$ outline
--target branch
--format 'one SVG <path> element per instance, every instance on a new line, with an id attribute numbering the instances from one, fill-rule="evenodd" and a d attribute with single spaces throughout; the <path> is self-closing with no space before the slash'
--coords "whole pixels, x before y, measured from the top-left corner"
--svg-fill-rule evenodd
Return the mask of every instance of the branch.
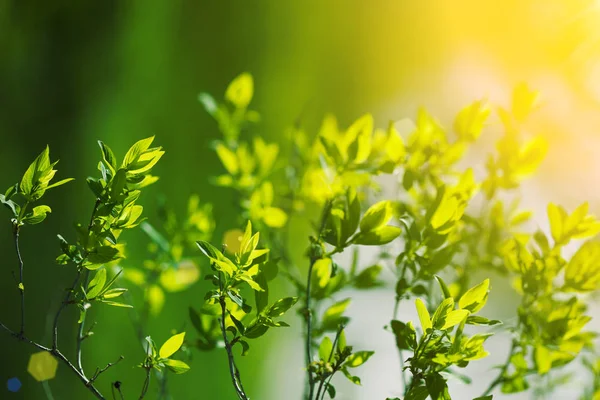
<path id="1" fill-rule="evenodd" d="M 76 351 L 77 365 L 80 371 L 83 372 L 82 359 L 82 350 L 81 346 L 83 341 L 87 336 L 84 333 L 84 329 L 87 312 L 86 304 L 84 304 L 83 310 L 81 316 L 81 321 L 79 325 L 76 342 Z M 89 280 L 90 270 L 86 269 L 83 282 L 83 286 L 87 287 Z"/>
<path id="2" fill-rule="evenodd" d="M 62 312 L 69 303 L 71 299 L 71 296 L 74 291 L 76 286 L 79 281 L 81 274 L 81 270 L 78 270 L 77 275 L 71 287 L 67 289 L 67 293 L 56 314 L 54 320 L 53 326 L 53 330 L 52 349 L 57 349 L 58 345 L 58 324 L 60 316 Z"/>
<path id="3" fill-rule="evenodd" d="M 148 390 L 150 382 L 151 374 L 151 369 L 153 369 L 149 366 L 145 366 L 144 368 L 146 369 L 146 376 L 142 389 L 139 399 L 140 400 L 142 400 L 145 396 Z"/>
<path id="4" fill-rule="evenodd" d="M 511 362 L 512 356 L 517 346 L 517 342 L 514 338 L 512 341 L 510 350 L 508 354 L 508 357 L 505 363 L 501 368 L 500 372 L 496 378 L 492 382 L 481 397 L 484 397 L 490 394 L 497 385 L 501 384 L 504 380 L 504 376 L 509 367 Z"/>
<path id="5" fill-rule="evenodd" d="M 53 355 L 59 359 L 71 369 L 77 376 L 80 380 L 90 391 L 95 397 L 101 400 L 106 400 L 104 396 L 100 393 L 90 380 L 77 369 L 58 349 L 54 348 L 49 348 L 42 345 L 30 339 L 25 336 L 13 331 L 4 324 L 0 322 L 0 327 L 7 331 L 10 335 L 35 347 L 43 351 L 46 351 Z"/>
<path id="6" fill-rule="evenodd" d="M 313 400 L 315 382 L 313 374 L 310 369 L 310 365 L 312 361 L 312 321 L 311 298 L 311 286 L 313 267 L 317 260 L 322 257 L 314 255 L 311 250 L 310 261 L 307 279 L 305 299 L 305 309 L 306 331 L 305 352 L 308 383 L 308 396 L 305 392 L 305 397 L 309 400 Z M 323 209 L 321 218 L 321 222 L 318 233 L 318 239 L 319 243 L 325 230 L 332 205 L 332 200 L 328 200 Z"/>
<path id="7" fill-rule="evenodd" d="M 306 290 L 305 313 L 306 327 L 305 354 L 308 382 L 308 393 L 307 400 L 313 400 L 314 388 L 315 383 L 313 374 L 310 369 L 310 365 L 312 361 L 312 320 L 311 299 L 310 294 L 311 290 L 312 272 L 316 260 L 311 259 L 309 266 Z"/>
<path id="8" fill-rule="evenodd" d="M 24 281 L 24 264 L 21 256 L 19 244 L 19 237 L 20 227 L 18 222 L 15 222 L 13 230 L 14 241 L 16 253 L 18 258 L 19 266 L 19 284 L 18 286 L 20 294 L 21 306 L 21 317 L 20 336 L 24 335 L 25 327 L 25 306 Z"/>
<path id="9" fill-rule="evenodd" d="M 219 273 L 219 281 L 221 293 L 219 300 L 221 311 L 220 326 L 224 342 L 228 357 L 229 370 L 234 388 L 240 400 L 249 400 L 243 388 L 239 371 L 235 363 L 231 344 L 228 339 L 225 324 L 226 312 L 227 314 L 224 292 L 221 277 L 221 273 Z"/>
<path id="10" fill-rule="evenodd" d="M 117 364 L 125 358 L 121 355 L 118 360 L 113 363 L 109 363 L 103 368 L 96 368 L 96 370 L 94 374 L 90 380 L 89 379 L 90 383 L 92 383 L 103 373 L 111 367 Z"/>

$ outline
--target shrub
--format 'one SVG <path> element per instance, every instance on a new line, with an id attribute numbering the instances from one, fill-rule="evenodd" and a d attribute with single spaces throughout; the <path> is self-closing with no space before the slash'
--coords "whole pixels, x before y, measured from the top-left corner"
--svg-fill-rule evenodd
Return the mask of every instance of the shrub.
<path id="1" fill-rule="evenodd" d="M 260 136 L 249 137 L 248 132 L 261 116 L 249 108 L 253 95 L 253 78 L 245 72 L 228 85 L 223 103 L 204 93 L 198 98 L 224 135 L 213 146 L 223 166 L 223 174 L 214 178 L 214 184 L 235 192 L 239 228 L 226 232 L 223 246 L 214 246 L 212 204 L 201 204 L 197 196 L 190 197 L 186 220 L 179 222 L 171 210 L 163 209 L 161 221 L 151 223 L 142 218 L 143 206 L 136 204 L 144 188 L 158 180 L 149 173 L 165 152 L 149 138 L 134 143 L 120 163 L 109 147 L 100 141 L 99 177 L 86 180 L 96 199 L 89 222 L 77 225 L 75 240 L 58 236 L 61 252 L 56 262 L 72 265 L 74 279 L 54 317 L 50 346 L 31 340 L 26 325 L 24 266 L 18 240 L 23 229 L 44 221 L 52 209 L 40 204 L 46 191 L 69 182 L 71 178 L 52 183 L 56 172 L 47 147 L 29 167 L 19 182 L 9 188 L 0 201 L 9 208 L 19 266 L 18 288 L 21 298 L 21 324 L 17 330 L 0 324 L 9 334 L 64 362 L 97 399 L 108 398 L 95 387 L 96 380 L 119 361 L 108 363 L 91 374 L 82 367 L 83 343 L 94 327 L 86 327 L 86 316 L 95 305 L 130 307 L 126 287 L 139 286 L 146 295 L 133 322 L 145 352 L 139 366 L 147 372 L 138 399 L 147 396 L 153 375 L 165 387 L 167 370 L 177 374 L 189 371 L 187 352 L 182 352 L 185 362 L 171 357 L 181 349 L 209 351 L 224 347 L 233 388 L 239 400 L 249 399 L 235 358 L 248 352 L 251 342 L 273 329 L 290 326 L 281 318 L 294 306 L 303 319 L 305 366 L 305 399 L 318 400 L 337 397 L 333 377 L 339 375 L 360 386 L 361 381 L 354 371 L 372 357 L 373 351 L 355 349 L 344 330 L 351 321 L 346 311 L 352 290 L 394 290 L 394 311 L 385 329 L 390 332 L 390 345 L 395 343 L 402 365 L 403 399 L 451 399 L 447 383 L 453 376 L 468 379 L 457 370 L 488 355 L 484 342 L 500 329 L 511 334 L 512 344 L 505 361 L 478 400 L 491 399 L 496 388 L 506 394 L 527 390 L 540 377 L 560 377 L 565 365 L 579 360 L 598 378 L 599 362 L 593 355 L 594 332 L 587 331 L 587 301 L 600 282 L 600 245 L 593 239 L 600 230 L 600 222 L 588 212 L 587 202 L 570 212 L 552 202 L 548 206 L 549 232 L 524 230 L 531 213 L 521 209 L 514 193 L 524 178 L 532 174 L 545 157 L 546 145 L 540 137 L 530 137 L 525 130 L 527 119 L 537 106 L 537 93 L 522 84 L 515 89 L 509 108 L 477 101 L 459 111 L 451 134 L 422 108 L 414 123 L 408 120 L 375 130 L 372 115 L 366 114 L 342 130 L 333 116 L 326 117 L 317 136 L 308 135 L 299 124 L 290 128 L 282 143 L 268 143 Z M 178 332 L 159 347 L 146 334 L 148 319 L 163 307 L 165 293 L 189 289 L 198 278 L 197 264 L 206 268 L 203 275 L 213 286 L 188 312 L 195 333 Z M 511 280 L 520 297 L 515 323 L 501 323 L 484 310 L 493 280 L 500 274 Z M 477 141 L 493 113 L 504 129 L 493 154 L 489 155 L 482 175 L 459 166 L 470 146 Z M 126 248 L 118 241 L 123 230 L 139 227 L 147 234 L 151 256 L 141 268 L 129 267 L 122 260 Z M 68 359 L 57 347 L 61 313 L 70 306 L 79 308 L 75 360 Z M 290 296 L 271 299 L 269 287 L 275 279 L 289 283 Z M 311 222 L 312 233 L 302 244 L 290 227 L 302 220 Z M 414 302 L 419 322 L 408 321 L 397 312 L 402 301 Z M 379 176 L 392 176 L 395 195 L 385 195 Z M 581 398 L 600 398 L 600 384 L 596 378 Z M 587 239 L 572 256 L 566 256 L 565 245 Z M 368 246 L 376 261 L 365 263 L 359 255 Z M 121 382 L 113 382 L 113 396 L 122 395 Z M 351 262 L 339 264 L 340 253 L 350 254 Z M 388 268 L 396 280 L 388 280 L 383 270 Z M 542 390 L 550 394 L 555 386 L 547 384 Z M 488 279 L 473 281 L 473 277 L 489 275 Z"/>

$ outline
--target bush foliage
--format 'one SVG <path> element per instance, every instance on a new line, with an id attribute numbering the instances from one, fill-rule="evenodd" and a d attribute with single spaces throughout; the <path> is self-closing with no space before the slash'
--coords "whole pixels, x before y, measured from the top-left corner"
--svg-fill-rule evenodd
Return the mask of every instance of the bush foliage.
<path id="1" fill-rule="evenodd" d="M 235 192 L 238 229 L 227 231 L 221 243 L 213 237 L 216 224 L 211 211 L 219 204 L 202 204 L 196 195 L 189 199 L 186 219 L 180 221 L 173 210 L 163 209 L 155 222 L 146 220 L 138 201 L 145 187 L 158 181 L 150 172 L 164 154 L 162 147 L 152 147 L 153 136 L 136 142 L 121 160 L 101 141 L 97 176 L 86 179 L 95 199 L 90 219 L 77 225 L 72 239 L 57 235 L 61 253 L 55 260 L 72 268 L 74 279 L 55 315 L 50 345 L 35 342 L 26 327 L 24 264 L 18 237 L 31 226 L 45 221 L 52 209 L 43 203 L 45 191 L 70 182 L 71 178 L 54 182 L 55 168 L 47 147 L 27 169 L 20 181 L 0 195 L 0 200 L 9 210 L 19 265 L 18 290 L 21 300 L 21 327 L 0 326 L 18 340 L 25 341 L 67 365 L 97 399 L 110 398 L 96 387 L 96 380 L 122 358 L 90 373 L 82 365 L 83 343 L 93 332 L 85 317 L 97 307 L 136 307 L 132 317 L 142 348 L 139 366 L 147 373 L 137 399 L 147 396 L 155 379 L 165 391 L 167 373 L 182 374 L 190 369 L 189 351 L 224 351 L 236 397 L 249 400 L 236 359 L 249 353 L 252 341 L 272 330 L 281 335 L 294 319 L 286 315 L 293 307 L 303 319 L 305 365 L 296 366 L 305 376 L 304 400 L 336 398 L 335 383 L 344 378 L 360 386 L 360 368 L 374 352 L 355 348 L 344 330 L 351 321 L 347 311 L 353 290 L 389 290 L 395 309 L 385 327 L 400 356 L 403 394 L 387 400 L 450 399 L 448 379 L 470 380 L 459 370 L 487 356 L 486 339 L 501 331 L 513 339 L 504 364 L 499 366 L 478 400 L 534 389 L 547 396 L 563 381 L 566 364 L 583 363 L 595 378 L 581 393 L 581 399 L 600 399 L 600 359 L 595 355 L 593 341 L 597 333 L 587 330 L 589 301 L 600 282 L 600 221 L 589 213 L 587 202 L 570 211 L 550 202 L 547 208 L 550 231 L 527 230 L 532 213 L 521 208 L 516 193 L 522 181 L 536 171 L 547 150 L 544 140 L 527 132 L 527 119 L 537 106 L 538 93 L 521 84 L 514 89 L 511 105 L 504 107 L 478 100 L 459 111 L 449 131 L 422 108 L 414 121 L 390 122 L 385 129 L 374 128 L 373 116 L 366 114 L 346 128 L 340 128 L 334 116 L 326 116 L 317 135 L 308 134 L 300 124 L 291 127 L 279 143 L 269 143 L 251 131 L 261 116 L 250 107 L 254 89 L 252 76 L 244 72 L 230 83 L 221 102 L 203 92 L 198 99 L 216 121 L 223 136 L 212 145 L 224 168 L 213 184 Z M 190 289 L 200 277 L 211 282 L 211 289 L 188 308 L 192 332 L 178 332 L 159 347 L 148 335 L 146 322 L 161 310 L 167 293 Z M 501 322 L 484 309 L 494 280 L 509 278 L 520 298 L 514 320 Z M 464 168 L 466 153 L 494 118 L 503 129 L 495 148 L 481 168 Z M 147 235 L 150 255 L 142 266 L 131 266 L 123 260 L 126 249 L 120 241 L 122 231 L 138 227 Z M 57 346 L 62 312 L 69 307 L 79 309 L 75 359 L 67 358 Z M 293 221 L 311 221 L 311 234 L 303 244 L 291 236 Z M 413 302 L 419 321 L 409 321 L 398 312 L 400 302 Z M 275 279 L 286 283 L 289 296 L 275 299 L 269 289 Z M 134 305 L 127 292 L 132 286 L 143 289 L 143 303 Z M 119 382 L 112 382 L 112 398 L 125 398 Z M 540 377 L 552 377 L 556 385 L 539 385 Z M 368 251 L 370 263 L 363 262 L 363 251 Z M 574 241 L 576 252 L 564 251 Z M 305 257 L 297 258 L 299 245 Z"/>

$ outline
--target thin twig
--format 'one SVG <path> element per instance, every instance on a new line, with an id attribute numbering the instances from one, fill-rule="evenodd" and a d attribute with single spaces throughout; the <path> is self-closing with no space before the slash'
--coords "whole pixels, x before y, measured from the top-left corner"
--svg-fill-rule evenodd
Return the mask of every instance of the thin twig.
<path id="1" fill-rule="evenodd" d="M 55 349 L 58 347 L 58 324 L 60 316 L 65 308 L 69 303 L 71 299 L 72 294 L 74 291 L 76 286 L 79 281 L 81 274 L 81 270 L 79 270 L 74 281 L 70 288 L 67 289 L 67 293 L 56 314 L 55 315 L 53 326 L 53 331 L 52 348 Z"/>
<path id="2" fill-rule="evenodd" d="M 249 400 L 243 388 L 239 371 L 236 365 L 232 350 L 232 346 L 227 337 L 227 333 L 225 324 L 225 320 L 227 311 L 223 286 L 221 278 L 221 273 L 219 273 L 219 280 L 221 295 L 219 298 L 221 309 L 220 325 L 225 347 L 228 357 L 228 361 L 230 374 L 234 388 L 240 400 Z"/>
<path id="3" fill-rule="evenodd" d="M 312 361 L 312 320 L 311 297 L 311 287 L 313 267 L 316 261 L 321 258 L 311 254 L 310 257 L 310 262 L 307 276 L 307 280 L 305 298 L 305 313 L 306 329 L 305 352 L 305 362 L 307 370 L 308 386 L 308 395 L 306 396 L 307 400 L 313 400 L 315 382 L 313 374 L 310 369 L 310 365 Z M 328 200 L 323 209 L 321 217 L 321 222 L 318 233 L 318 241 L 320 241 L 326 227 L 328 218 L 333 202 Z"/>
<path id="4" fill-rule="evenodd" d="M 111 367 L 117 364 L 125 358 L 121 355 L 118 360 L 113 363 L 107 363 L 107 365 L 103 368 L 96 368 L 96 370 L 94 374 L 90 380 L 90 383 L 92 383 L 103 373 Z"/>
<path id="5" fill-rule="evenodd" d="M 30 344 L 35 347 L 43 351 L 46 351 L 53 355 L 59 359 L 69 367 L 78 377 L 91 392 L 95 397 L 102 400 L 106 400 L 105 398 L 85 376 L 56 348 L 49 348 L 42 345 L 28 338 L 24 335 L 20 335 L 16 332 L 13 331 L 4 324 L 0 322 L 0 327 L 1 327 L 14 337 L 20 340 Z"/>
<path id="6" fill-rule="evenodd" d="M 146 371 L 146 376 L 142 389 L 139 399 L 140 400 L 142 400 L 145 396 L 148 390 L 150 382 L 151 376 L 151 369 L 153 369 L 149 366 L 147 366 L 145 367 Z"/>
<path id="7" fill-rule="evenodd" d="M 344 324 L 341 324 L 338 329 L 332 345 L 332 349 L 330 352 L 327 362 L 330 363 L 334 354 L 335 354 L 337 345 L 342 332 L 344 328 Z M 327 377 L 323 377 L 320 381 L 316 396 L 316 399 L 318 400 L 324 397 L 326 387 L 324 387 Z M 330 381 L 336 371 L 335 367 L 329 377 Z M 321 392 L 323 394 L 321 397 Z M 337 369 L 337 364 L 336 367 Z"/>
<path id="8" fill-rule="evenodd" d="M 310 369 L 310 365 L 312 361 L 312 320 L 311 299 L 310 295 L 311 289 L 311 281 L 312 271 L 316 260 L 311 260 L 309 265 L 306 289 L 305 316 L 306 326 L 305 354 L 309 389 L 308 387 L 308 400 L 312 400 L 314 391 L 314 376 Z"/>
<path id="9" fill-rule="evenodd" d="M 15 222 L 13 230 L 14 242 L 19 264 L 19 288 L 21 304 L 21 318 L 20 335 L 24 335 L 25 331 L 25 304 L 24 281 L 24 264 L 21 256 L 19 244 L 19 236 L 20 228 L 18 222 Z"/>
<path id="10" fill-rule="evenodd" d="M 84 330 L 87 312 L 86 304 L 84 304 L 83 310 L 81 316 L 81 320 L 79 324 L 76 342 L 76 351 L 77 365 L 79 370 L 83 372 L 82 359 L 82 343 L 86 336 L 84 333 Z M 87 287 L 89 280 L 90 270 L 86 269 L 83 280 L 83 288 Z"/>
<path id="11" fill-rule="evenodd" d="M 501 368 L 500 372 L 496 378 L 492 382 L 483 394 L 482 397 L 489 395 L 498 384 L 502 383 L 504 379 L 504 375 L 510 365 L 510 364 L 515 348 L 516 350 L 517 342 L 514 338 L 512 341 L 510 350 L 508 354 L 508 357 L 505 363 Z"/>

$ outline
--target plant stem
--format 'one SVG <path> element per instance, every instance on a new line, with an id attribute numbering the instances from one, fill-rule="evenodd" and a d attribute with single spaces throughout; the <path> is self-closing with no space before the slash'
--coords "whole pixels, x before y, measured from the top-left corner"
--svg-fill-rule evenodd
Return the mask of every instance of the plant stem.
<path id="1" fill-rule="evenodd" d="M 82 342 L 85 336 L 84 333 L 84 328 L 86 319 L 87 311 L 84 304 L 84 308 L 81 317 L 81 321 L 79 325 L 78 330 L 76 342 L 76 349 L 77 365 L 80 371 L 83 372 L 82 359 L 82 347 L 81 349 Z M 83 281 L 83 287 L 87 287 L 89 279 L 90 270 L 86 269 Z"/>
<path id="2" fill-rule="evenodd" d="M 71 299 L 71 297 L 80 279 L 83 266 L 83 261 L 77 265 L 78 272 L 76 278 L 71 286 L 68 290 L 64 300 L 57 312 L 55 316 L 53 327 L 53 349 L 56 349 L 58 345 L 58 324 L 60 315 Z M 93 209 L 87 229 L 88 237 L 89 239 L 89 232 L 91 231 L 96 213 L 101 203 L 101 200 L 97 198 Z M 78 363 L 81 369 L 79 357 L 79 351 L 78 349 Z M 86 269 L 86 276 L 89 276 L 89 270 Z M 77 345 L 79 349 L 80 344 L 78 339 L 78 343 Z M 87 243 L 85 243 L 85 247 L 87 248 Z"/>
<path id="3" fill-rule="evenodd" d="M 493 390 L 496 386 L 502 383 L 504 376 L 509 366 L 515 349 L 517 345 L 517 341 L 513 339 L 511 345 L 510 351 L 509 351 L 507 360 L 502 367 L 498 375 L 482 395 L 482 397 L 489 395 Z"/>
<path id="4" fill-rule="evenodd" d="M 77 376 L 80 380 L 90 391 L 97 399 L 105 400 L 105 398 L 95 387 L 92 382 L 73 365 L 57 348 L 49 348 L 42 345 L 30 339 L 25 336 L 13 331 L 4 324 L 0 322 L 0 327 L 7 331 L 11 335 L 19 340 L 26 342 L 42 351 L 46 351 L 53 355 L 59 359 L 71 369 Z"/>
<path id="5" fill-rule="evenodd" d="M 142 389 L 139 399 L 140 400 L 142 400 L 145 396 L 148 390 L 150 382 L 151 376 L 151 367 L 147 366 L 145 367 L 146 371 L 146 376 Z"/>
<path id="6" fill-rule="evenodd" d="M 340 325 L 337 331 L 332 345 L 332 349 L 329 355 L 327 362 L 331 362 L 331 360 L 336 351 L 336 347 L 344 327 L 343 325 Z M 325 379 L 326 381 L 327 377 L 321 379 L 316 395 L 316 400 L 322 399 L 326 392 Z M 338 366 L 336 365 L 333 371 L 329 377 L 329 382 L 336 371 Z"/>
<path id="7" fill-rule="evenodd" d="M 313 374 L 310 370 L 310 365 L 312 361 L 312 320 L 311 297 L 311 286 L 313 267 L 317 260 L 321 259 L 322 255 L 320 256 L 313 254 L 311 248 L 310 261 L 307 277 L 305 300 L 305 315 L 306 329 L 305 352 L 305 362 L 307 370 L 308 385 L 307 392 L 304 397 L 308 400 L 313 400 L 315 382 Z M 321 220 L 318 232 L 317 244 L 321 244 L 321 238 L 325 230 L 331 209 L 333 204 L 333 200 L 328 200 L 324 206 L 321 216 Z M 325 255 L 326 257 L 330 257 L 340 249 L 335 249 L 334 251 Z"/>
<path id="8" fill-rule="evenodd" d="M 311 298 L 310 294 L 311 292 L 311 280 L 313 268 L 316 261 L 317 260 L 311 259 L 308 271 L 308 275 L 306 287 L 305 315 L 306 327 L 306 331 L 305 352 L 308 382 L 308 393 L 307 400 L 313 400 L 314 388 L 315 383 L 313 374 L 309 368 L 312 361 L 312 321 Z"/>
<path id="9" fill-rule="evenodd" d="M 229 370 L 234 388 L 240 400 L 248 400 L 248 398 L 243 388 L 243 387 L 239 371 L 235 363 L 231 345 L 227 337 L 227 333 L 225 324 L 225 320 L 227 313 L 224 290 L 220 271 L 219 273 L 219 278 L 220 294 L 219 301 L 221 308 L 220 326 L 228 358 Z"/>
<path id="10" fill-rule="evenodd" d="M 67 289 L 67 293 L 56 314 L 55 315 L 53 326 L 53 330 L 52 349 L 57 349 L 58 345 L 58 324 L 60 316 L 62 312 L 70 302 L 72 294 L 76 286 L 79 281 L 81 275 L 81 271 L 79 268 L 75 279 L 73 283 L 69 289 Z"/>
<path id="11" fill-rule="evenodd" d="M 400 364 L 401 369 L 400 370 L 403 387 L 403 389 L 406 393 L 407 387 L 407 382 L 405 373 L 403 368 L 404 366 L 404 360 L 403 353 L 401 349 L 398 349 L 398 352 L 400 360 Z M 401 298 L 397 297 L 396 296 L 393 312 L 392 320 L 396 320 L 398 312 L 400 302 Z"/>
<path id="12" fill-rule="evenodd" d="M 21 256 L 19 244 L 19 239 L 20 227 L 18 222 L 14 224 L 13 232 L 15 248 L 18 259 L 19 265 L 19 287 L 21 306 L 21 318 L 20 335 L 24 335 L 25 331 L 25 305 L 24 282 L 24 264 Z"/>

